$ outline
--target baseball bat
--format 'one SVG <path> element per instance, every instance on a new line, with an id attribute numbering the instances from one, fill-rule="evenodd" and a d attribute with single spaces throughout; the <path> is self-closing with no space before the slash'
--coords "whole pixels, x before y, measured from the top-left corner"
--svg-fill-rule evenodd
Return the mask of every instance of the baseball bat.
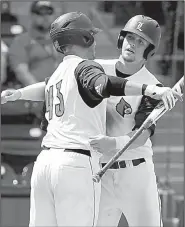
<path id="1" fill-rule="evenodd" d="M 104 174 L 112 165 L 123 153 L 124 151 L 128 149 L 131 144 L 141 135 L 143 131 L 147 129 L 153 124 L 155 124 L 158 119 L 164 115 L 167 111 L 164 106 L 165 105 L 158 104 L 155 108 L 143 123 L 139 129 L 136 132 L 125 145 L 122 150 L 118 151 L 109 161 L 108 163 L 93 176 L 93 181 L 98 183 Z M 172 89 L 175 91 L 180 92 L 182 96 L 183 95 L 184 79 L 184 75 L 174 86 Z M 175 103 L 177 100 L 178 99 L 175 99 Z"/>

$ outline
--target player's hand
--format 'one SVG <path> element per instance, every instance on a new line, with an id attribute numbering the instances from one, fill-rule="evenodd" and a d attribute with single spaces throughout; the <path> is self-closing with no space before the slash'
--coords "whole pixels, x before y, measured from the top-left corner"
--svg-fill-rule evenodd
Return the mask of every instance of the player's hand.
<path id="1" fill-rule="evenodd" d="M 180 83 L 182 84 L 177 84 L 174 86 L 174 90 L 179 94 L 180 94 L 183 100 L 184 88 L 184 83 Z"/>
<path id="2" fill-rule="evenodd" d="M 14 101 L 18 100 L 21 96 L 21 92 L 18 90 L 5 90 L 1 92 L 1 104 L 4 104 L 10 101 Z"/>
<path id="3" fill-rule="evenodd" d="M 149 85 L 146 87 L 145 94 L 147 96 L 149 96 L 154 99 L 161 100 L 163 101 L 165 109 L 167 110 L 171 110 L 175 105 L 175 99 L 177 99 L 181 101 L 183 101 L 182 96 L 177 92 L 168 87 L 160 87 L 153 85 Z"/>
<path id="4" fill-rule="evenodd" d="M 116 139 L 114 137 L 110 137 L 102 135 L 97 135 L 99 136 L 90 137 L 89 142 L 90 146 L 95 150 L 101 153 L 109 152 L 110 151 L 115 150 L 116 146 Z"/>

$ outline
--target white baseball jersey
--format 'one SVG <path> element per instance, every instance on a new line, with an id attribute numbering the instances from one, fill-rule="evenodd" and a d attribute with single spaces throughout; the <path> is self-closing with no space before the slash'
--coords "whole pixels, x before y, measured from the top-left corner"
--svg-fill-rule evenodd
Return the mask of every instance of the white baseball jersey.
<path id="1" fill-rule="evenodd" d="M 107 102 L 107 109 L 106 130 L 106 134 L 111 137 L 122 136 L 127 134 L 132 131 L 135 125 L 135 120 L 134 118 L 140 104 L 142 96 L 131 96 L 115 97 L 111 96 Z M 134 149 L 130 150 L 126 150 L 118 160 L 130 160 L 139 158 L 143 157 L 145 158 L 153 156 L 152 146 L 150 138 L 149 138 L 144 146 Z M 144 65 L 138 72 L 126 78 L 131 81 L 139 83 L 156 84 L 161 83 L 147 70 Z M 102 65 L 103 69 L 104 69 L 106 74 L 116 76 L 116 62 L 118 62 L 118 59 L 110 60 L 101 60 L 99 59 L 95 61 Z M 105 153 L 102 158 L 102 162 L 107 162 L 112 157 L 113 153 L 111 152 L 109 153 Z"/>
<path id="2" fill-rule="evenodd" d="M 46 113 L 45 115 L 48 122 L 47 133 L 43 139 L 42 146 L 54 148 L 60 148 L 83 149 L 89 149 L 89 143 L 88 141 L 90 136 L 94 136 L 100 134 L 105 134 L 106 114 L 106 98 L 100 104 L 93 108 L 90 108 L 83 100 L 79 92 L 77 82 L 74 74 L 75 70 L 79 63 L 83 61 L 83 59 L 77 56 L 71 55 L 64 57 L 63 61 L 58 67 L 49 80 L 47 84 L 45 89 L 46 101 Z"/>

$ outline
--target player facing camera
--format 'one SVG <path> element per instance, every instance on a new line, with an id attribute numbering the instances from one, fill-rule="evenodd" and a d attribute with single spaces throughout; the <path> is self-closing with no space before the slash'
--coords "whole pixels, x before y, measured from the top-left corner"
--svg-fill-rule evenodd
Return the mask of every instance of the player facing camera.
<path id="1" fill-rule="evenodd" d="M 137 15 L 133 17 L 126 23 L 125 27 L 120 31 L 117 44 L 118 49 L 121 49 L 122 56 L 125 61 L 130 62 L 138 62 L 142 61 L 144 62 L 149 58 L 155 54 L 157 49 L 159 46 L 161 35 L 161 30 L 159 25 L 158 22 L 153 19 L 152 18 L 141 15 Z"/>
<path id="2" fill-rule="evenodd" d="M 175 104 L 175 98 L 181 99 L 179 94 L 166 87 L 160 88 L 155 85 L 156 80 L 150 76 L 149 84 L 145 84 L 146 80 L 144 77 L 139 78 L 139 82 L 142 78 L 142 83 L 119 77 L 115 75 L 115 63 L 110 65 L 111 71 L 103 68 L 103 64 L 88 59 L 88 53 L 94 53 L 95 46 L 94 35 L 100 30 L 93 26 L 89 18 L 83 14 L 78 12 L 73 12 L 63 15 L 53 22 L 51 26 L 50 35 L 53 43 L 57 51 L 65 54 L 63 60 L 51 76 L 42 82 L 35 84 L 16 90 L 7 90 L 2 92 L 1 99 L 2 104 L 20 99 L 36 101 L 45 101 L 46 105 L 45 117 L 47 121 L 46 132 L 41 144 L 42 150 L 38 156 L 33 169 L 31 181 L 30 206 L 30 226 L 113 226 L 109 218 L 105 218 L 109 225 L 105 224 L 101 225 L 98 224 L 100 198 L 101 192 L 101 184 L 93 184 L 92 176 L 100 170 L 100 159 L 103 153 L 96 149 L 92 149 L 92 143 L 88 140 L 97 135 L 105 135 L 106 129 L 106 116 L 108 99 L 112 96 L 117 96 L 116 102 L 119 106 L 118 111 L 122 109 L 120 105 L 125 105 L 125 102 L 119 102 L 123 98 L 133 96 L 131 106 L 136 109 L 136 100 L 141 99 L 144 95 L 164 102 L 166 110 L 172 109 Z M 119 124 L 116 130 L 120 127 L 121 119 L 125 119 L 115 110 L 115 116 L 118 120 Z M 128 124 L 122 124 L 120 129 L 125 129 Z M 132 110 L 127 108 L 125 114 L 129 114 Z M 149 78 L 149 72 L 146 72 L 146 77 Z M 138 165 L 138 160 L 133 162 Z M 131 122 L 135 121 L 133 116 Z M 137 181 L 132 181 L 139 185 Z M 146 188 L 142 186 L 142 191 Z M 143 173 L 149 173 L 144 170 Z M 137 206 L 133 206 L 130 210 Z M 142 179 L 138 177 L 136 179 Z"/>

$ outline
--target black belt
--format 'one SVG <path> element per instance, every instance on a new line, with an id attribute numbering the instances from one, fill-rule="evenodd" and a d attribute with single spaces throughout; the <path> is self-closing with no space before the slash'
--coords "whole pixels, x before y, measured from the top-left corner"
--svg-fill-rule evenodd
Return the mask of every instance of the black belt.
<path id="1" fill-rule="evenodd" d="M 111 169 L 115 169 L 126 168 L 127 166 L 126 165 L 126 161 L 117 161 L 114 163 L 113 164 L 110 168 Z M 131 161 L 134 167 L 135 166 L 136 166 L 144 162 L 146 162 L 144 158 L 140 158 L 140 159 L 131 160 Z M 102 167 L 104 167 L 106 164 L 107 163 L 102 163 Z"/>
<path id="2" fill-rule="evenodd" d="M 91 157 L 91 154 L 89 150 L 79 149 L 64 149 L 64 152 L 73 152 L 81 154 L 86 155 L 90 157 Z M 43 146 L 44 151 L 45 150 L 48 150 L 51 149 L 45 146 Z"/>

